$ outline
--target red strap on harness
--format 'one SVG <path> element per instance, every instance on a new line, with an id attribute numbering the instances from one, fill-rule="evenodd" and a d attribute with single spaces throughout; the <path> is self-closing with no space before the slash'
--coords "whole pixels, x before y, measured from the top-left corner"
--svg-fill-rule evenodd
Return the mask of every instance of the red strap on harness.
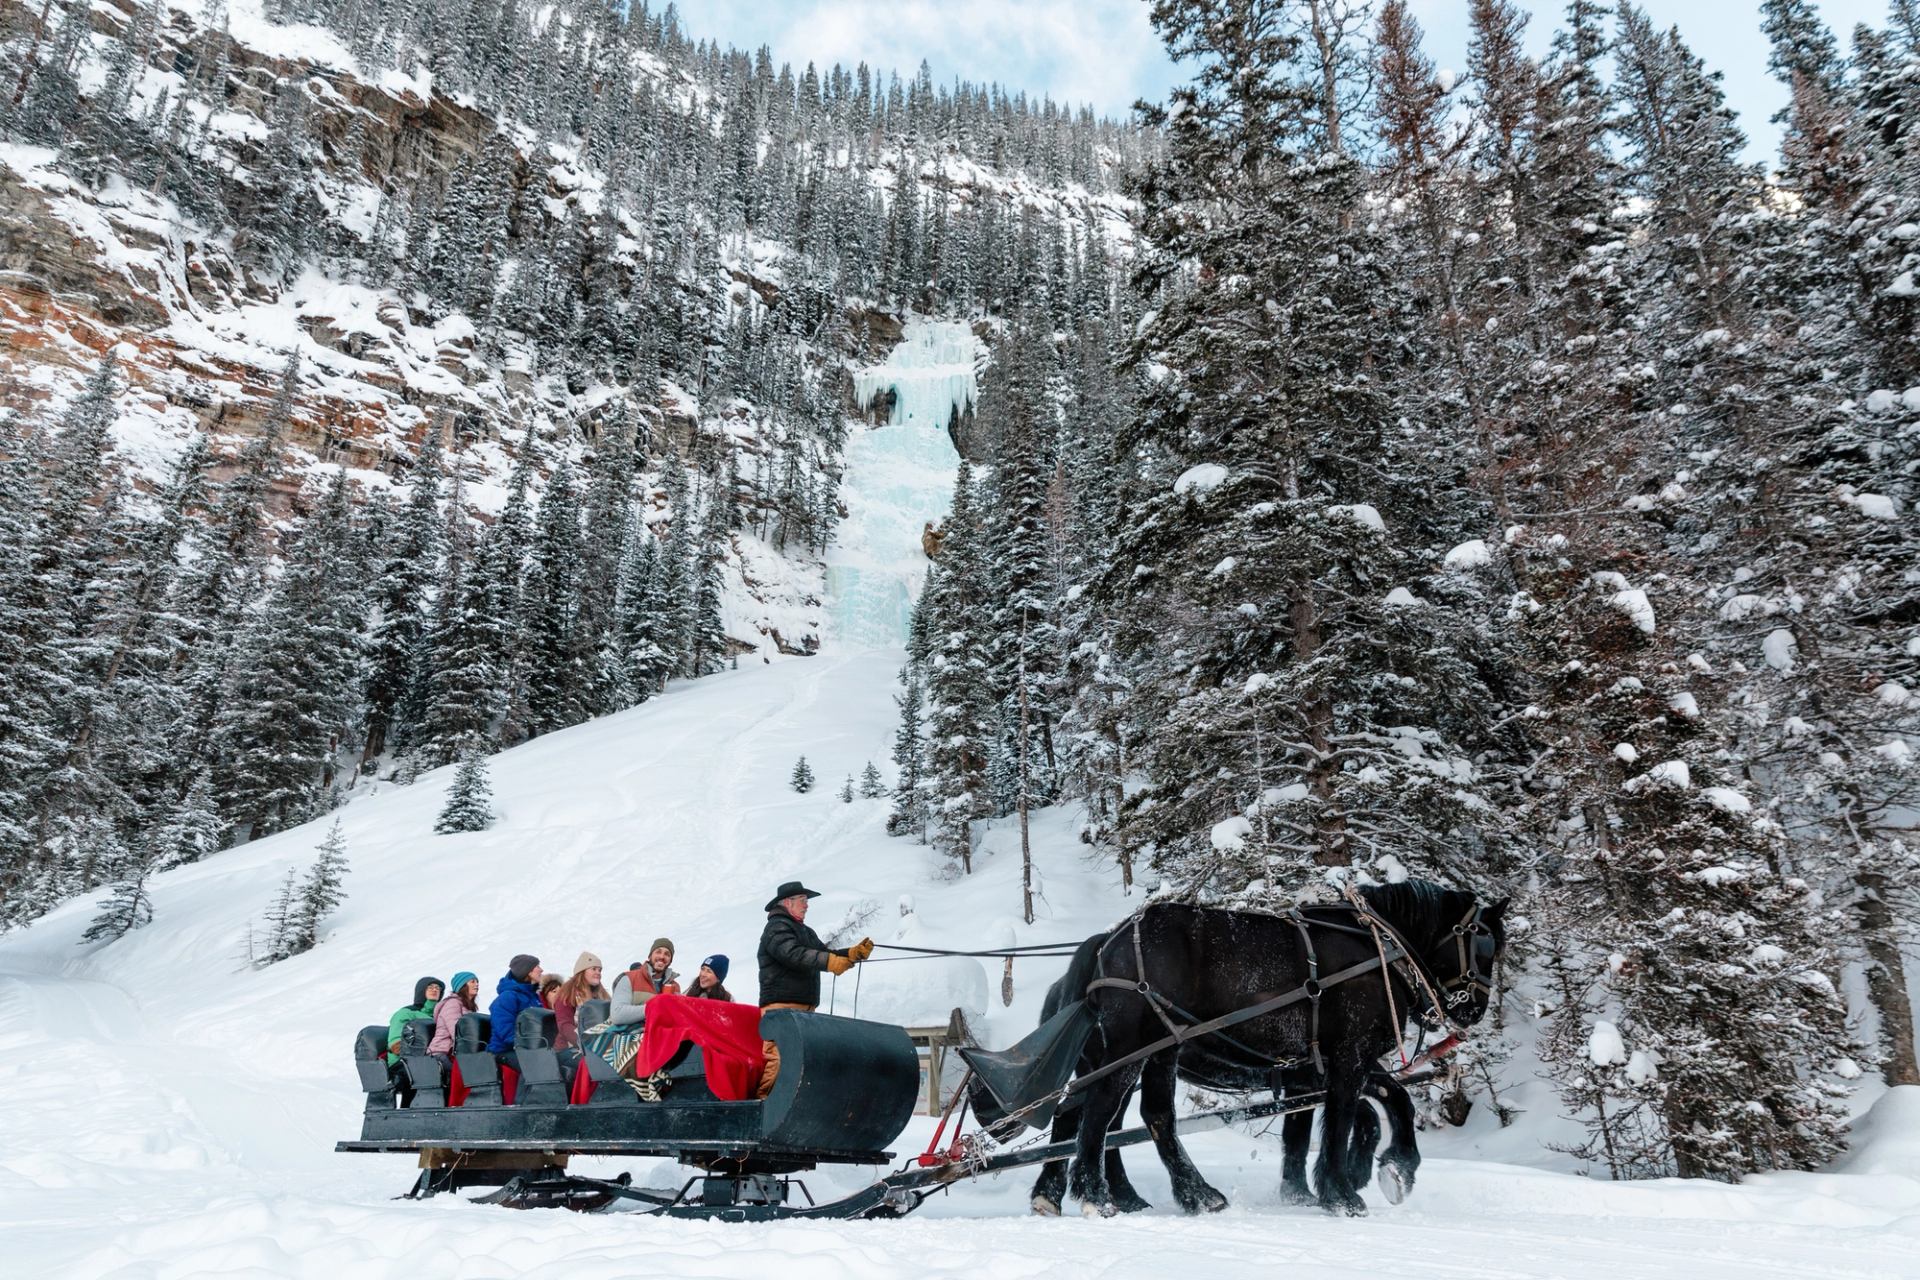
<path id="1" fill-rule="evenodd" d="M 453 1056 L 448 1091 L 448 1106 L 461 1107 L 470 1095 L 471 1091 L 464 1081 L 457 1056 Z"/>

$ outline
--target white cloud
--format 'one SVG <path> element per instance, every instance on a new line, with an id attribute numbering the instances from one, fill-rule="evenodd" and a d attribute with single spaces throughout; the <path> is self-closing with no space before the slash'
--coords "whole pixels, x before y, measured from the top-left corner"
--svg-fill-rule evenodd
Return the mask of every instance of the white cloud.
<path id="1" fill-rule="evenodd" d="M 1179 78 L 1149 21 L 1147 5 L 1138 0 L 948 0 L 709 0 L 682 8 L 683 27 L 691 34 L 745 47 L 770 46 L 776 64 L 789 61 L 797 71 L 811 60 L 823 71 L 837 61 L 850 68 L 862 60 L 881 73 L 894 69 L 908 79 L 924 57 L 938 83 L 949 84 L 957 77 L 979 82 L 997 81 L 1011 91 L 1048 95 L 1072 105 L 1090 104 L 1103 114 L 1125 115 L 1137 97 L 1161 98 Z"/>

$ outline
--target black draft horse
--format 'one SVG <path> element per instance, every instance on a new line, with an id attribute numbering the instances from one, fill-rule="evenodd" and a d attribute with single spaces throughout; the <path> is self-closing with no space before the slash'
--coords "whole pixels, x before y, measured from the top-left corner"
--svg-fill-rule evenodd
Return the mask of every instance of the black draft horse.
<path id="1" fill-rule="evenodd" d="M 1137 1084 L 1141 1092 L 1141 1113 L 1170 1176 L 1176 1201 L 1188 1212 L 1218 1211 L 1228 1202 L 1195 1168 L 1174 1131 L 1175 1076 L 1219 1088 L 1268 1087 L 1275 1062 L 1301 1062 L 1280 1077 L 1285 1090 L 1324 1088 L 1322 1146 L 1315 1172 L 1318 1204 L 1331 1212 L 1366 1213 L 1359 1193 L 1379 1130 L 1371 1115 L 1360 1121 L 1362 1095 L 1378 1085 L 1377 1063 L 1401 1038 L 1392 1010 L 1407 1013 L 1430 1003 L 1395 965 L 1384 980 L 1377 969 L 1324 988 L 1318 1003 L 1318 1036 L 1325 1077 L 1305 1063 L 1311 1051 L 1313 1002 L 1302 1000 L 1183 1046 L 1173 1045 L 1091 1083 L 1074 1112 L 1056 1119 L 1056 1135 L 1078 1141 L 1067 1184 L 1086 1212 L 1104 1216 L 1145 1206 L 1103 1141 Z M 1166 1037 L 1167 1024 L 1149 999 L 1127 985 L 1087 988 L 1096 976 L 1141 982 L 1182 1011 L 1181 1021 L 1208 1021 L 1300 988 L 1311 972 L 1295 921 L 1283 916 L 1162 903 L 1146 907 L 1134 922 L 1081 947 L 1061 984 L 1063 1000 L 1083 992 L 1096 1026 L 1078 1070 L 1084 1076 Z M 1504 900 L 1484 907 L 1470 894 L 1421 880 L 1360 890 L 1369 909 L 1401 936 L 1458 1025 L 1470 1025 L 1485 1015 L 1492 969 L 1505 945 Z M 1310 928 L 1320 976 L 1329 976 L 1378 955 L 1367 931 L 1351 932 L 1357 914 L 1337 906 L 1302 910 L 1305 920 L 1342 924 L 1350 929 Z M 1304 1152 L 1312 1114 L 1287 1118 L 1283 1188 L 1291 1199 L 1305 1199 Z M 1410 1126 L 1403 1136 L 1398 1102 L 1390 1092 L 1383 1098 L 1396 1122 L 1396 1149 L 1412 1148 Z M 1050 1165 L 1034 1192 L 1059 1205 L 1057 1171 Z"/>
<path id="2" fill-rule="evenodd" d="M 1311 1072 L 1275 1072 L 1270 1063 L 1250 1063 L 1237 1054 L 1213 1052 L 1203 1038 L 1183 1046 L 1176 1065 L 1179 1078 L 1204 1088 L 1225 1092 L 1274 1091 L 1276 1098 L 1313 1092 L 1316 1079 Z M 1414 1187 L 1421 1158 L 1417 1145 L 1415 1108 L 1407 1089 L 1391 1074 L 1375 1071 L 1363 1093 L 1381 1104 L 1389 1121 L 1392 1141 L 1378 1157 L 1382 1185 L 1394 1203 L 1400 1203 Z M 1285 1202 L 1304 1205 L 1315 1201 L 1305 1172 L 1315 1110 L 1308 1108 L 1287 1113 L 1282 1122 L 1283 1158 L 1280 1191 Z M 1082 943 L 1066 974 L 1048 989 L 1040 1019 L 1042 1024 L 1082 993 L 1096 972 L 1094 956 L 1112 933 L 1100 933 Z M 1371 1106 L 1358 1106 L 1347 1154 L 1348 1181 L 1357 1188 L 1367 1182 L 1382 1133 L 1379 1118 Z M 1030 1196 L 1035 1213 L 1058 1216 L 1066 1199 L 1068 1161 L 1063 1159 L 1047 1163 Z M 1105 1175 L 1115 1204 L 1121 1212 L 1133 1213 L 1151 1207 L 1132 1185 L 1118 1148 L 1105 1150 Z M 1050 1140 L 1056 1143 L 1077 1139 L 1081 1110 L 1077 1102 L 1056 1112 Z M 1119 1129 L 1125 1110 L 1124 1099 L 1110 1127 Z M 1097 1065 L 1083 1057 L 1079 1070 L 1090 1071 Z M 1315 1182 L 1324 1179 L 1323 1165 L 1316 1163 Z"/>

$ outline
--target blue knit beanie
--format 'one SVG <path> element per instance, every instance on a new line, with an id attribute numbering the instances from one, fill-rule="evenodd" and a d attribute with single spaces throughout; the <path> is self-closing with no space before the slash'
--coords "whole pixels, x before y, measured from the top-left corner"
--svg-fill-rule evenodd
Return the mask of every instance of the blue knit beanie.
<path id="1" fill-rule="evenodd" d="M 728 973 L 729 963 L 728 957 L 723 954 L 716 954 L 708 957 L 702 962 L 703 966 L 711 968 L 719 981 L 724 982 Z"/>

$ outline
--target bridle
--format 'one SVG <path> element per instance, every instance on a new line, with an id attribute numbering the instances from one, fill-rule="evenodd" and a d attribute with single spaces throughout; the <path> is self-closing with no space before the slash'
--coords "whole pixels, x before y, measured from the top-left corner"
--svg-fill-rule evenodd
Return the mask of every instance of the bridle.
<path id="1" fill-rule="evenodd" d="M 1381 916 L 1349 884 L 1346 899 L 1378 939 L 1383 934 L 1394 941 L 1403 954 L 1401 972 L 1411 988 L 1424 996 L 1427 1008 L 1415 1015 L 1424 1026 L 1435 1030 L 1450 1023 L 1457 1034 L 1463 1034 L 1472 1020 L 1464 1020 L 1456 1014 L 1478 997 L 1490 1002 L 1492 998 L 1492 967 L 1498 954 L 1498 941 L 1484 917 L 1485 908 L 1476 900 L 1441 940 L 1424 953 L 1416 953 L 1399 931 Z M 1440 978 L 1440 967 L 1432 963 L 1432 953 L 1444 951 L 1451 941 L 1456 963 L 1453 977 Z M 1391 1005 L 1391 984 L 1387 993 Z"/>
<path id="2" fill-rule="evenodd" d="M 1472 1001 L 1477 997 L 1490 1002 L 1492 998 L 1492 967 L 1498 955 L 1498 940 L 1484 918 L 1485 908 L 1477 902 L 1451 927 L 1449 934 L 1435 949 L 1444 951 L 1448 942 L 1452 943 L 1456 965 L 1454 977 L 1439 979 L 1437 966 L 1425 965 L 1433 974 L 1443 1008 L 1432 1011 L 1432 1016 L 1423 1020 L 1437 1021 L 1439 1015 L 1453 1021 L 1455 1009 Z"/>

